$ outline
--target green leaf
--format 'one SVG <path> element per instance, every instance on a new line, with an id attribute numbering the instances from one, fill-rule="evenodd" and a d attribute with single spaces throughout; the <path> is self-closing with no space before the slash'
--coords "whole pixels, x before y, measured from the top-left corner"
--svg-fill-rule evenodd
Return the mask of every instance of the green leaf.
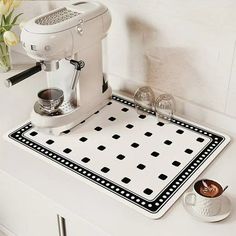
<path id="1" fill-rule="evenodd" d="M 12 25 L 8 25 L 4 27 L 6 31 L 10 31 L 12 27 Z"/>
<path id="2" fill-rule="evenodd" d="M 14 11 L 14 8 L 8 15 L 5 20 L 5 24 L 9 25 L 11 20 L 12 15 Z"/>
<path id="3" fill-rule="evenodd" d="M 2 28 L 3 22 L 3 17 L 1 17 L 1 21 L 0 25 Z"/>
<path id="4" fill-rule="evenodd" d="M 14 25 L 16 22 L 19 16 L 20 16 L 24 13 L 21 13 L 16 16 L 15 17 L 11 23 L 11 25 Z"/>
<path id="5" fill-rule="evenodd" d="M 5 15 L 1 16 L 3 17 L 3 27 L 6 23 Z"/>

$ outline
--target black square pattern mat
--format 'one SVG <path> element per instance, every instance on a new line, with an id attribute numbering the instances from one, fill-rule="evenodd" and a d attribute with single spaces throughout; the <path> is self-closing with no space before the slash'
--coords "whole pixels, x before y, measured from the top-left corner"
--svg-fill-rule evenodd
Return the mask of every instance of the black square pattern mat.
<path id="1" fill-rule="evenodd" d="M 111 101 L 100 111 L 72 130 L 68 130 L 62 135 L 57 137 L 41 133 L 34 129 L 30 122 L 25 124 L 8 135 L 9 141 L 17 142 L 22 147 L 50 160 L 80 176 L 82 180 L 89 181 L 95 187 L 106 192 L 139 211 L 152 218 L 160 218 L 177 199 L 229 142 L 230 137 L 175 117 L 171 121 L 169 125 L 157 120 L 154 111 L 146 110 L 146 115 L 138 115 L 134 108 L 134 103 L 121 97 L 113 95 Z"/>

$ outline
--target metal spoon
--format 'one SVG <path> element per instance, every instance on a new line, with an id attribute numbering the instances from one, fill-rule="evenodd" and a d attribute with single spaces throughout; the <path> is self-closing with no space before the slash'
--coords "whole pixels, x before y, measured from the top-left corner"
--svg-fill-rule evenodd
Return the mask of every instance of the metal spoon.
<path id="1" fill-rule="evenodd" d="M 227 186 L 229 185 L 225 186 L 222 193 L 226 191 L 225 190 L 229 187 Z"/>

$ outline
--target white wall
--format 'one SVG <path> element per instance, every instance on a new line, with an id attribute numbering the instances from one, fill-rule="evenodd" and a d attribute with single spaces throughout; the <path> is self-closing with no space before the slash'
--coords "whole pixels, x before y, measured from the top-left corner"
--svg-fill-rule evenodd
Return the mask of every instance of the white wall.
<path id="1" fill-rule="evenodd" d="M 201 0 L 197 1 L 191 0 L 99 0 L 110 8 L 112 14 L 113 22 L 107 38 L 105 51 L 107 66 L 107 71 L 110 75 L 111 83 L 115 89 L 133 92 L 134 88 L 142 84 L 146 84 L 159 91 L 171 93 L 186 104 L 194 104 L 236 119 L 236 62 L 235 58 L 236 20 L 236 0 Z M 23 6 L 28 15 L 38 14 L 39 12 L 63 5 L 64 1 L 25 1 Z"/>
<path id="2" fill-rule="evenodd" d="M 236 117 L 236 61 L 234 61 L 235 53 L 236 25 L 236 2 L 228 0 L 222 1 L 218 1 L 202 0 L 198 1 L 192 0 L 150 0 L 146 1 L 138 0 L 103 0 L 103 2 L 109 6 L 112 12 L 113 22 L 111 30 L 108 37 L 108 59 L 109 64 L 108 69 L 111 74 L 121 77 L 122 82 L 120 86 L 125 89 L 130 84 L 134 84 L 138 82 L 143 82 L 157 89 L 174 94 L 176 96 L 185 100 L 231 116 Z"/>

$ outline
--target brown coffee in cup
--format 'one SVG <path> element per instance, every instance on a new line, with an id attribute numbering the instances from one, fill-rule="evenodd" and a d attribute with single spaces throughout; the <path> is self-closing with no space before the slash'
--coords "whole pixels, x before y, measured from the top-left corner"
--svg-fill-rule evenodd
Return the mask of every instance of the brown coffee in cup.
<path id="1" fill-rule="evenodd" d="M 193 191 L 189 192 L 184 195 L 184 202 L 186 206 L 190 207 L 198 214 L 202 216 L 206 216 L 208 217 L 217 215 L 220 211 L 222 203 L 223 188 L 222 188 L 220 184 L 213 180 L 205 179 L 201 179 L 194 183 L 194 187 Z"/>
<path id="2" fill-rule="evenodd" d="M 210 180 L 206 179 L 205 180 L 199 181 L 195 184 L 194 188 L 196 192 L 205 197 L 214 198 L 219 196 L 223 193 L 223 189 L 221 185 L 215 181 L 214 180 Z"/>

